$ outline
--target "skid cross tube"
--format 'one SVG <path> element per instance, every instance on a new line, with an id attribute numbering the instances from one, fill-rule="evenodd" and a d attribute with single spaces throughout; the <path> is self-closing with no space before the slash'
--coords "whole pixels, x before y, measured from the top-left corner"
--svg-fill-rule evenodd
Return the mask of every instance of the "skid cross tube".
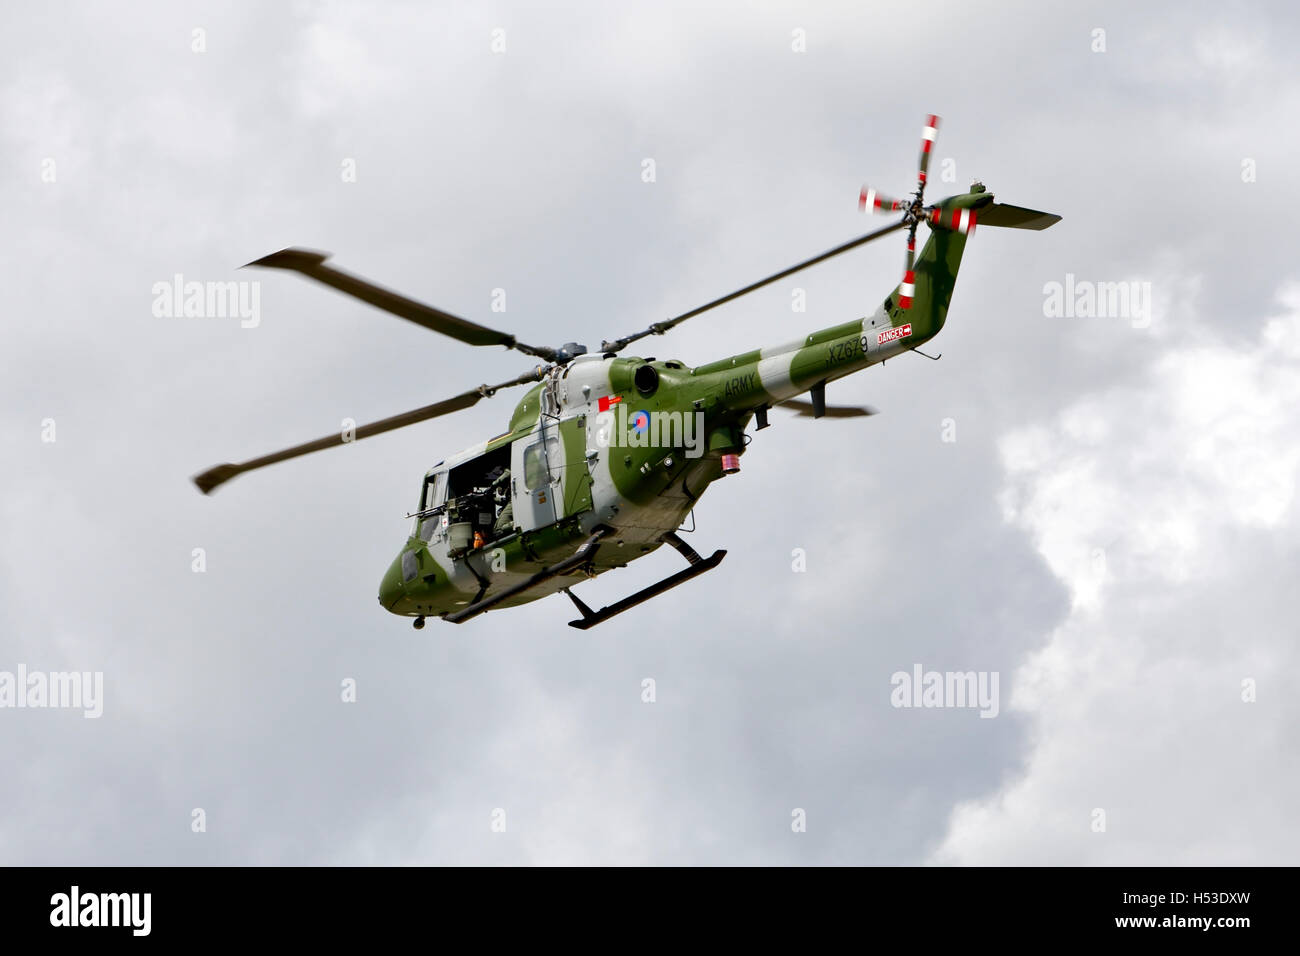
<path id="1" fill-rule="evenodd" d="M 707 559 L 703 558 L 688 544 L 671 531 L 660 537 L 663 542 L 669 544 L 687 559 L 689 566 L 666 578 L 613 604 L 594 612 L 567 588 L 562 589 L 575 605 L 582 616 L 580 619 L 568 622 L 571 627 L 586 630 L 718 566 L 727 553 L 724 549 L 716 551 Z"/>

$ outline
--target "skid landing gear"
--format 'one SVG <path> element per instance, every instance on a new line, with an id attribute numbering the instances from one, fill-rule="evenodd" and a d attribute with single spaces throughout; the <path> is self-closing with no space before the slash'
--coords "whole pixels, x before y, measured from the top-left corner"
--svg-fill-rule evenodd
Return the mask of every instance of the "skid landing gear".
<path id="1" fill-rule="evenodd" d="M 423 629 L 425 625 L 425 615 L 418 616 L 412 623 L 413 628 L 417 630 Z"/>
<path id="2" fill-rule="evenodd" d="M 582 615 L 580 619 L 568 622 L 571 627 L 585 630 L 652 598 L 718 566 L 725 555 L 725 550 L 717 550 L 707 559 L 703 558 L 688 544 L 671 531 L 662 536 L 661 540 L 674 548 L 688 561 L 688 567 L 620 601 L 594 612 L 567 588 L 562 589 Z"/>

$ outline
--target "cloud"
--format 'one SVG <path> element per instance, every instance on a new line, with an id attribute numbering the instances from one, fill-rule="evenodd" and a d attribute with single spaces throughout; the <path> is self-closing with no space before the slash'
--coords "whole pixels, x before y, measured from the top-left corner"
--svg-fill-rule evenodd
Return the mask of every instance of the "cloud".
<path id="1" fill-rule="evenodd" d="M 1176 348 L 1153 359 L 1139 381 L 1078 399 L 1048 423 L 1014 430 L 1000 444 L 1006 480 L 1002 498 L 1006 520 L 1024 532 L 1072 597 L 1071 609 L 1045 645 L 1016 671 L 1011 708 L 1031 716 L 1033 744 L 1023 769 L 990 795 L 958 805 L 934 862 L 982 864 L 1077 862 L 1098 864 L 1293 863 L 1300 846 L 1290 820 L 1300 781 L 1292 755 L 1299 708 L 1290 689 L 1298 660 L 1292 615 L 1272 616 L 1284 599 L 1277 591 L 1300 572 L 1295 491 L 1300 458 L 1300 287 L 1291 284 L 1280 292 L 1281 310 L 1254 340 L 1242 341 L 1223 328 L 1216 341 Z M 1243 680 L 1256 682 L 1258 701 L 1243 702 Z M 1106 811 L 1106 832 L 1093 832 L 1091 813 Z"/>

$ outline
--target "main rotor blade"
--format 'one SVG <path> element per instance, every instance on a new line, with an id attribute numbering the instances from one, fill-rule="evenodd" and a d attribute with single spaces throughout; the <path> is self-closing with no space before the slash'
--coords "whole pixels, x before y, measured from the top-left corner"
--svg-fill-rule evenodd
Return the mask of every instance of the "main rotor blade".
<path id="1" fill-rule="evenodd" d="M 359 440 L 471 407 L 483 398 L 493 396 L 499 389 L 539 381 L 550 368 L 538 365 L 534 370 L 508 382 L 492 386 L 484 385 L 446 400 L 360 426 L 347 439 L 341 432 L 240 463 L 228 463 L 215 466 L 194 477 L 193 481 L 204 494 L 209 494 L 219 486 L 240 474 L 317 451 Z"/>
<path id="2" fill-rule="evenodd" d="M 513 335 L 483 326 L 427 305 L 372 283 L 367 280 L 326 264 L 330 254 L 294 247 L 270 254 L 245 265 L 295 271 L 414 323 L 474 346 L 500 345 L 551 361 L 556 359 L 556 351 L 548 347 L 527 345 L 518 341 Z"/>
<path id="3" fill-rule="evenodd" d="M 616 352 L 635 341 L 652 334 L 663 334 L 684 321 L 814 265 L 905 227 L 908 223 L 900 221 L 852 240 L 706 304 L 670 319 L 653 324 L 646 330 L 614 341 L 602 343 L 602 352 Z"/>

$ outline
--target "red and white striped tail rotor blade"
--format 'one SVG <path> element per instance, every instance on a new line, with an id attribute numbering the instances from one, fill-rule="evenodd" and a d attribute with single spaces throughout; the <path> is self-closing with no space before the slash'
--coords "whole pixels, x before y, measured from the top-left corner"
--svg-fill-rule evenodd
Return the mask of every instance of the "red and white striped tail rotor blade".
<path id="1" fill-rule="evenodd" d="M 860 193 L 859 206 L 860 211 L 870 211 L 878 213 L 885 213 L 898 211 L 904 208 L 904 203 L 879 193 L 873 189 L 863 185 Z"/>
<path id="2" fill-rule="evenodd" d="M 899 288 L 899 307 L 905 310 L 911 307 L 915 291 L 915 276 L 914 271 L 915 249 L 915 228 L 908 232 L 907 249 L 904 277 Z"/>
<path id="3" fill-rule="evenodd" d="M 939 117 L 935 115 L 929 115 L 923 131 L 919 163 L 918 184 L 919 191 L 923 192 L 926 184 L 928 168 L 939 125 Z"/>

